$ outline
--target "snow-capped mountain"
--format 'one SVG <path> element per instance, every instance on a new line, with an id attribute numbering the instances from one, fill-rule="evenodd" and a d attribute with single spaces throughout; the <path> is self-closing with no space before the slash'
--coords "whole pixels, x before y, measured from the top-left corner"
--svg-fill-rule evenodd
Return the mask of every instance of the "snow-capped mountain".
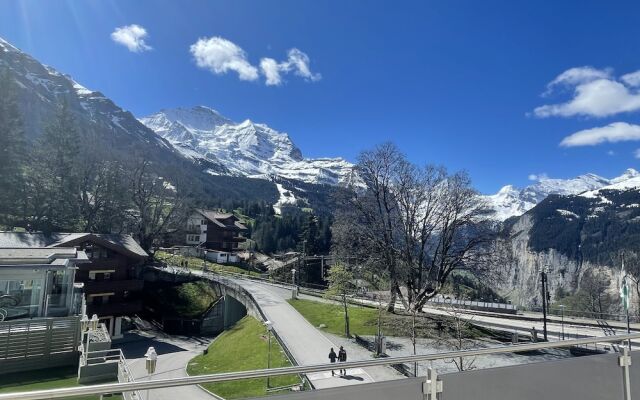
<path id="1" fill-rule="evenodd" d="M 633 187 L 640 187 L 640 173 L 633 169 L 627 169 L 623 174 L 615 178 L 609 179 L 593 174 L 586 174 L 570 179 L 541 178 L 537 182 L 522 189 L 517 188 L 511 185 L 504 186 L 499 192 L 493 195 L 482 196 L 489 208 L 494 211 L 493 218 L 502 221 L 514 216 L 522 215 L 539 203 L 551 194 L 570 195 L 595 193 L 598 189 L 621 189 Z"/>
<path id="2" fill-rule="evenodd" d="M 22 111 L 30 117 L 24 119 L 26 133 L 30 136 L 36 136 L 58 111 L 60 104 L 65 103 L 80 125 L 92 125 L 94 131 L 98 130 L 108 132 L 110 136 L 126 142 L 141 141 L 148 145 L 161 147 L 169 151 L 173 151 L 169 144 L 137 121 L 131 113 L 119 107 L 112 101 L 101 93 L 87 89 L 67 75 L 63 74 L 48 66 L 44 65 L 4 40 L 0 37 L 0 69 L 5 70 L 13 77 L 18 85 Z"/>
<path id="3" fill-rule="evenodd" d="M 309 183 L 339 185 L 349 183 L 354 175 L 352 164 L 341 158 L 306 159 L 287 134 L 275 130 L 264 124 L 256 123 L 249 120 L 239 123 L 234 122 L 212 109 L 204 106 L 197 106 L 192 108 L 181 108 L 165 110 L 140 119 L 141 122 L 167 140 L 184 155 L 191 158 L 201 158 L 224 166 L 229 174 L 233 175 L 267 179 L 274 177 L 299 180 Z"/>

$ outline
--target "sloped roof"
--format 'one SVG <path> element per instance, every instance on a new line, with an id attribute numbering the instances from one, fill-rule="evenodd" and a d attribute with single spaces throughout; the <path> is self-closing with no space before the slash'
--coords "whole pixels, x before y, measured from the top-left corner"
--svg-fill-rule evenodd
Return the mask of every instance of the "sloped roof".
<path id="1" fill-rule="evenodd" d="M 23 248 L 46 247 L 63 247 L 85 241 L 93 241 L 117 252 L 123 253 L 132 256 L 146 258 L 148 255 L 133 238 L 130 234 L 106 234 L 84 233 L 52 233 L 48 234 L 40 233 L 10 232 L 0 232 L 0 248 Z"/>
<path id="2" fill-rule="evenodd" d="M 245 230 L 248 228 L 242 224 L 236 216 L 232 213 L 227 213 L 216 211 L 200 209 L 194 210 L 219 227 L 228 228 L 235 228 L 241 230 Z M 234 223 L 233 225 L 229 225 L 222 222 L 224 220 L 230 219 L 229 218 L 233 219 Z"/>

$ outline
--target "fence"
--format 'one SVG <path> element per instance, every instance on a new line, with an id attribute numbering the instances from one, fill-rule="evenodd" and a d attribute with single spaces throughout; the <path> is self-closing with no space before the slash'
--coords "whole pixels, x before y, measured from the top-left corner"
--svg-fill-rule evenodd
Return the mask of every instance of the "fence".
<path id="1" fill-rule="evenodd" d="M 17 372 L 29 370 L 77 364 L 79 355 L 78 347 L 80 343 L 80 326 L 79 317 L 43 318 L 0 322 L 0 369 L 1 373 Z"/>
<path id="2" fill-rule="evenodd" d="M 452 305 L 458 308 L 473 310 L 515 314 L 517 313 L 517 307 L 511 304 L 494 302 L 475 301 L 440 298 L 433 298 L 428 300 L 428 304 L 435 305 Z"/>
<path id="3" fill-rule="evenodd" d="M 621 393 L 626 391 L 625 399 L 631 399 L 630 382 L 640 380 L 640 368 L 631 368 L 630 356 L 625 346 L 623 355 L 609 354 L 519 366 L 523 372 L 514 380 L 510 371 L 515 367 L 497 368 L 446 375 L 442 377 L 456 377 L 461 381 L 470 374 L 494 371 L 497 386 L 481 383 L 471 376 L 466 386 L 475 389 L 472 395 L 463 397 L 448 394 L 447 389 L 456 385 L 444 383 L 436 377 L 428 381 L 425 377 L 336 388 L 283 396 L 274 396 L 269 399 L 333 399 L 340 398 L 377 400 L 388 399 L 423 399 L 428 389 L 441 388 L 438 398 L 447 400 L 478 399 L 504 400 L 519 399 L 559 398 L 589 400 L 622 398 Z M 335 364 L 322 364 L 237 372 L 133 382 L 16 393 L 0 394 L 0 400 L 34 400 L 55 399 L 76 396 L 116 393 L 218 382 L 329 371 Z M 436 360 L 530 351 L 574 346 L 600 342 L 617 343 L 640 338 L 640 333 L 626 335 L 581 339 L 566 341 L 537 343 L 402 357 L 393 357 L 341 363 L 342 368 L 350 369 L 404 363 L 427 362 Z M 562 398 L 555 395 L 562 389 L 571 394 Z M 545 372 L 545 366 L 555 365 L 554 373 Z M 535 371 L 527 372 L 528 366 L 535 366 Z M 565 361 L 572 361 L 573 365 L 564 364 L 556 365 Z M 546 386 L 546 380 L 552 381 L 552 385 Z M 523 379 L 526 386 L 519 389 Z M 577 376 L 576 371 L 586 372 Z M 541 379 L 537 379 L 536 374 L 540 374 Z"/>

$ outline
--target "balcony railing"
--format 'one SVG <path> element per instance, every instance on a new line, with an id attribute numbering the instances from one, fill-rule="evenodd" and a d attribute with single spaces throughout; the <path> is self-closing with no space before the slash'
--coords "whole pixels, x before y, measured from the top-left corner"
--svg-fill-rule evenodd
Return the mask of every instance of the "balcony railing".
<path id="1" fill-rule="evenodd" d="M 120 383 L 27 392 L 0 394 L 0 400 L 39 400 L 64 398 L 74 396 L 102 395 L 107 394 L 191 385 L 199 385 L 207 383 L 234 381 L 248 379 L 322 372 L 336 369 L 336 364 L 321 364 L 225 373 Z M 345 362 L 338 365 L 342 369 L 350 369 L 408 363 L 427 362 L 445 359 L 453 359 L 461 357 L 473 357 L 485 355 L 522 352 L 578 346 L 596 343 L 622 343 L 629 340 L 640 338 L 640 332 L 626 335 L 590 338 L 553 342 L 546 342 L 490 348 L 399 357 L 380 358 L 369 360 Z M 629 353 L 626 345 L 619 365 L 624 369 L 625 380 L 623 380 L 624 390 L 629 394 Z M 425 380 L 425 388 L 432 388 L 437 387 L 432 380 Z M 435 390 L 430 398 L 435 399 Z M 568 386 L 576 382 L 567 382 Z M 439 382 L 436 374 L 435 381 Z"/>
<path id="2" fill-rule="evenodd" d="M 128 280 L 117 280 L 87 281 L 85 283 L 85 293 L 90 293 L 112 292 L 133 291 L 138 291 L 143 289 L 144 284 L 144 280 L 134 279 Z"/>
<path id="3" fill-rule="evenodd" d="M 138 300 L 134 300 L 127 302 L 115 302 L 103 304 L 88 304 L 88 313 L 92 314 L 95 313 L 101 316 L 113 315 L 130 314 L 139 313 L 142 309 L 142 301 Z"/>

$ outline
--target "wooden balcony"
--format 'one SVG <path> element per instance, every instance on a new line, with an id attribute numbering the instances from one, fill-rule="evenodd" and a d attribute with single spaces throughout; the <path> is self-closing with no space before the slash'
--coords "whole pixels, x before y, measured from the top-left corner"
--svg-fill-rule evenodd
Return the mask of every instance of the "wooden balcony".
<path id="1" fill-rule="evenodd" d="M 87 294 L 108 292 L 139 291 L 143 289 L 144 281 L 139 279 L 132 279 L 128 280 L 111 280 L 93 281 L 89 280 L 84 283 L 84 290 Z"/>
<path id="2" fill-rule="evenodd" d="M 88 314 L 97 314 L 98 316 L 121 315 L 128 315 L 137 313 L 141 312 L 143 307 L 141 300 L 133 300 L 126 302 L 113 302 L 101 304 L 87 304 Z"/>

